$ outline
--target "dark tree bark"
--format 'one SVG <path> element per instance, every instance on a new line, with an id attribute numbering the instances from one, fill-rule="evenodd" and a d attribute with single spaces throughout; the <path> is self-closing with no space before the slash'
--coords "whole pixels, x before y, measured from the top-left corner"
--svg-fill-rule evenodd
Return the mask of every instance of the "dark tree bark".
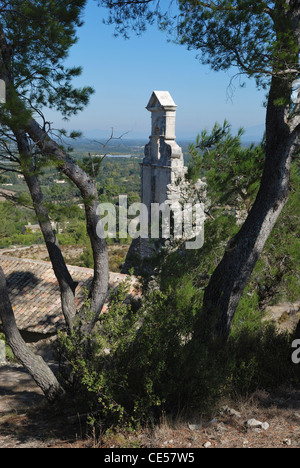
<path id="1" fill-rule="evenodd" d="M 294 109 L 291 108 L 291 96 L 295 75 L 287 70 L 288 64 L 299 64 L 300 36 L 300 2 L 292 0 L 288 9 L 279 1 L 276 6 L 276 15 L 273 15 L 274 27 L 277 37 L 277 41 L 281 48 L 286 51 L 282 64 L 277 64 L 271 81 L 266 118 L 266 157 L 264 170 L 259 191 L 255 203 L 239 233 L 229 242 L 224 257 L 214 272 L 205 291 L 203 304 L 205 316 L 210 322 L 213 335 L 225 337 L 229 335 L 233 319 L 241 297 L 266 242 L 280 214 L 288 199 L 290 175 L 292 159 L 299 147 L 300 123 L 300 93 Z M 291 47 L 291 37 L 295 46 Z M 277 72 L 284 69 L 286 72 Z"/>
<path id="2" fill-rule="evenodd" d="M 211 326 L 214 335 L 225 337 L 229 334 L 235 313 L 244 290 L 249 280 L 257 261 L 261 254 L 265 244 L 288 198 L 290 173 L 292 158 L 299 146 L 299 127 L 288 123 L 287 106 L 276 106 L 276 100 L 281 94 L 282 82 L 277 78 L 273 78 L 268 102 L 266 121 L 266 161 L 259 192 L 253 207 L 239 233 L 228 243 L 224 257 L 214 272 L 206 289 L 203 303 L 205 316 L 211 320 Z M 286 84 L 289 96 L 292 88 Z"/>
<path id="3" fill-rule="evenodd" d="M 24 132 L 16 131 L 15 132 L 24 177 L 32 198 L 34 209 L 38 219 L 55 275 L 58 281 L 61 295 L 62 310 L 68 330 L 72 330 L 76 315 L 75 294 L 76 284 L 73 280 L 66 265 L 58 243 L 57 237 L 53 231 L 47 208 L 44 205 L 43 195 L 33 162 L 33 158 L 27 137 Z"/>
<path id="4" fill-rule="evenodd" d="M 109 281 L 109 266 L 107 246 L 105 239 L 101 239 L 97 234 L 97 227 L 100 220 L 100 216 L 98 211 L 99 205 L 97 189 L 94 182 L 90 176 L 76 164 L 46 132 L 35 120 L 31 120 L 26 127 L 26 131 L 30 137 L 43 153 L 49 156 L 55 163 L 60 171 L 66 175 L 80 190 L 85 206 L 86 217 L 88 234 L 91 242 L 93 252 L 94 264 L 94 276 L 89 295 L 90 303 L 90 309 L 94 317 L 83 325 L 86 332 L 90 333 L 99 317 L 107 296 Z"/>
<path id="5" fill-rule="evenodd" d="M 9 297 L 5 277 L 2 269 L 0 266 L 0 316 L 4 332 L 7 338 L 8 342 L 14 353 L 44 393 L 49 402 L 53 402 L 58 399 L 64 394 L 64 390 L 59 383 L 56 377 L 49 367 L 41 357 L 34 354 L 24 341 L 17 327 L 14 315 Z"/>

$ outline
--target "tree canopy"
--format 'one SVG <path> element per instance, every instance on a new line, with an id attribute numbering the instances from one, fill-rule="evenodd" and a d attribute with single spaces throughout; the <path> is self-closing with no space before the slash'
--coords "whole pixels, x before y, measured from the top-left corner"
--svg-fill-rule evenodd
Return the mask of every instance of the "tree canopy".
<path id="1" fill-rule="evenodd" d="M 266 118 L 266 139 L 264 149 L 264 169 L 256 199 L 252 206 L 247 218 L 236 236 L 231 240 L 222 260 L 213 273 L 204 294 L 203 307 L 208 319 L 213 316 L 215 320 L 213 333 L 224 336 L 228 334 L 239 302 L 257 261 L 276 222 L 288 199 L 291 168 L 291 163 L 299 151 L 300 117 L 300 94 L 297 88 L 299 80 L 300 26 L 300 0 L 276 0 L 272 1 L 258 0 L 177 0 L 164 3 L 156 0 L 128 0 L 124 2 L 117 0 L 99 0 L 99 3 L 109 9 L 109 23 L 116 23 L 116 32 L 126 36 L 130 27 L 140 34 L 148 23 L 158 22 L 160 28 L 169 31 L 176 42 L 196 51 L 201 62 L 210 66 L 214 71 L 225 70 L 235 67 L 239 73 L 256 80 L 257 85 L 265 87 L 268 91 Z"/>
<path id="2" fill-rule="evenodd" d="M 87 173 L 72 160 L 68 151 L 53 138 L 52 129 L 43 112 L 45 107 L 57 109 L 66 119 L 78 112 L 86 105 L 93 90 L 89 86 L 76 90 L 71 80 L 82 72 L 80 67 L 67 68 L 64 62 L 72 45 L 77 41 L 76 32 L 82 23 L 80 18 L 87 0 L 72 0 L 66 3 L 59 0 L 11 0 L 0 3 L 0 79 L 4 81 L 6 86 L 6 102 L 0 106 L 0 168 L 2 172 L 12 171 L 21 173 L 28 187 L 34 207 L 60 289 L 62 307 L 67 329 L 71 329 L 79 312 L 76 307 L 75 294 L 77 285 L 72 278 L 60 249 L 56 234 L 52 228 L 49 213 L 41 187 L 40 177 L 45 164 L 51 164 L 73 182 L 79 191 L 85 204 L 86 228 L 91 241 L 94 263 L 94 280 L 89 292 L 91 306 L 94 310 L 93 319 L 82 320 L 85 326 L 92 330 L 106 298 L 109 276 L 107 247 L 105 241 L 98 238 L 95 229 L 100 218 L 97 213 L 98 205 L 98 194 L 96 185 Z M 0 311 L 4 331 L 13 347 L 16 355 L 50 399 L 54 399 L 61 391 L 61 387 L 47 365 L 29 352 L 17 328 L 6 290 L 3 273 L 0 267 L 0 279 L 3 296 L 7 299 Z"/>
<path id="3" fill-rule="evenodd" d="M 108 23 L 114 23 L 117 34 L 128 35 L 129 29 L 141 34 L 146 29 L 147 25 L 157 21 L 160 28 L 168 30 L 175 41 L 197 51 L 199 60 L 209 65 L 215 70 L 226 70 L 233 66 L 237 67 L 241 73 L 254 77 L 260 85 L 265 84 L 267 79 L 274 75 L 291 77 L 295 81 L 299 76 L 298 43 L 298 34 L 293 33 L 297 19 L 297 1 L 277 0 L 273 1 L 235 0 L 218 0 L 210 1 L 188 0 L 171 0 L 167 2 L 160 2 L 156 0 L 147 0 L 143 1 L 131 0 L 125 2 L 118 0 L 100 0 L 99 3 L 109 9 L 109 16 Z"/>
<path id="4" fill-rule="evenodd" d="M 81 67 L 66 68 L 64 62 L 72 45 L 77 42 L 76 30 L 82 24 L 81 16 L 86 0 L 75 0 L 65 3 L 49 0 L 40 0 L 35 2 L 23 0 L 14 0 L 7 2 L 3 2 L 0 11 L 2 65 L 1 70 L 12 94 L 12 89 L 34 109 L 41 110 L 42 106 L 54 107 L 67 117 L 81 110 L 87 102 L 92 90 L 88 87 L 81 89 L 74 89 L 71 83 L 72 78 L 81 74 Z"/>

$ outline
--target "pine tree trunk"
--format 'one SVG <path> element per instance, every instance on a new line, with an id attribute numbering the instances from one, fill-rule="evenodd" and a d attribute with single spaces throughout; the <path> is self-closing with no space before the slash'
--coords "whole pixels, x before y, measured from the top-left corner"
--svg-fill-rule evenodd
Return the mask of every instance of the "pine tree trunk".
<path id="1" fill-rule="evenodd" d="M 224 257 L 214 272 L 205 291 L 204 300 L 204 314 L 210 325 L 212 334 L 221 337 L 225 337 L 229 335 L 233 319 L 241 297 L 250 278 L 257 261 L 261 254 L 265 244 L 288 198 L 291 162 L 299 143 L 299 127 L 291 130 L 287 120 L 287 106 L 276 106 L 275 101 L 278 96 L 278 87 L 282 88 L 282 84 L 275 77 L 272 82 L 268 105 L 266 121 L 266 162 L 259 192 L 253 207 L 240 231 L 228 244 Z"/>
<path id="2" fill-rule="evenodd" d="M 44 206 L 44 198 L 36 172 L 33 166 L 33 160 L 26 134 L 20 131 L 15 131 L 16 138 L 24 177 L 32 198 L 34 209 L 38 219 L 48 252 L 51 263 L 60 288 L 62 308 L 63 313 L 68 330 L 72 330 L 76 315 L 75 293 L 76 285 L 71 276 L 67 267 L 58 243 L 57 237 L 53 231 L 47 208 Z"/>
<path id="3" fill-rule="evenodd" d="M 90 239 L 93 252 L 94 266 L 94 276 L 92 285 L 89 293 L 90 307 L 93 317 L 88 320 L 83 326 L 87 335 L 91 332 L 99 317 L 107 297 L 109 282 L 109 264 L 106 240 L 99 238 L 97 231 L 97 227 L 100 220 L 100 216 L 98 211 L 99 205 L 98 192 L 95 184 L 91 177 L 74 162 L 48 134 L 44 130 L 35 120 L 31 120 L 26 127 L 26 130 L 31 139 L 35 142 L 42 152 L 50 157 L 56 164 L 59 170 L 67 176 L 77 187 L 80 191 L 85 205 L 86 218 L 87 224 L 87 231 Z M 84 320 L 83 313 L 81 315 Z"/>
<path id="4" fill-rule="evenodd" d="M 17 327 L 7 289 L 6 280 L 2 269 L 0 266 L 0 317 L 5 335 L 12 350 L 15 355 L 20 361 L 32 377 L 36 383 L 42 390 L 49 402 L 53 402 L 60 398 L 64 394 L 64 390 L 59 383 L 56 377 L 49 367 L 41 357 L 34 354 L 24 341 Z"/>

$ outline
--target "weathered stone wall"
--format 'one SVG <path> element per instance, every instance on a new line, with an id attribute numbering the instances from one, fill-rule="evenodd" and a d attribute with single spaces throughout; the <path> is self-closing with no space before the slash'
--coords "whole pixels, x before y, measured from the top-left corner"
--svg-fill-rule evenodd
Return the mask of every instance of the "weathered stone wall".
<path id="1" fill-rule="evenodd" d="M 176 111 L 177 107 L 169 93 L 165 91 L 154 91 L 146 108 L 151 112 L 152 124 L 152 131 L 149 142 L 145 147 L 145 157 L 141 166 L 142 192 L 141 194 L 142 202 L 147 206 L 149 215 L 151 212 L 151 203 L 163 203 L 168 200 L 173 201 L 172 196 L 169 199 L 172 190 L 168 190 L 168 186 L 175 185 L 177 180 L 184 177 L 187 170 L 184 166 L 184 160 L 182 150 L 176 142 L 175 129 Z"/>
<path id="2" fill-rule="evenodd" d="M 151 112 L 151 133 L 149 142 L 145 147 L 145 156 L 141 165 L 141 201 L 147 207 L 149 227 L 151 224 L 151 205 L 165 203 L 170 205 L 185 201 L 185 198 L 190 198 L 191 189 L 185 179 L 187 169 L 184 165 L 184 159 L 182 150 L 176 142 L 175 130 L 176 114 L 177 107 L 168 91 L 154 91 L 146 108 Z M 125 272 L 137 262 L 139 257 L 142 259 L 149 257 L 157 249 L 157 245 L 149 239 L 143 239 L 139 238 L 134 240 L 130 248 L 124 267 L 123 272 Z M 196 200 L 189 199 L 192 203 Z"/>

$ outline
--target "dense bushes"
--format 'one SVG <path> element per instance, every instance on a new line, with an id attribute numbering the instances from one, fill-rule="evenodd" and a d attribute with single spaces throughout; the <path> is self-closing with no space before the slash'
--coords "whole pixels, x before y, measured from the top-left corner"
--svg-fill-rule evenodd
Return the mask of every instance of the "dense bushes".
<path id="1" fill-rule="evenodd" d="M 227 342 L 207 341 L 204 334 L 194 335 L 195 323 L 198 318 L 200 293 L 185 274 L 174 286 L 165 292 L 153 290 L 145 297 L 141 309 L 135 310 L 125 304 L 126 284 L 112 294 L 110 306 L 91 340 L 82 334 L 79 327 L 69 336 L 61 334 L 59 352 L 70 365 L 72 372 L 71 389 L 88 403 L 92 421 L 105 427 L 121 424 L 136 424 L 157 418 L 164 412 L 175 414 L 182 413 L 201 413 L 210 412 L 222 397 L 234 397 L 248 394 L 258 389 L 271 389 L 283 384 L 292 384 L 299 381 L 300 368 L 291 362 L 291 346 L 293 335 L 279 334 L 273 326 L 267 325 L 256 328 L 246 327 L 237 334 L 233 334 Z"/>
<path id="2" fill-rule="evenodd" d="M 43 244 L 44 242 L 41 233 L 33 234 L 28 233 L 24 234 L 15 234 L 10 237 L 5 237 L 1 239 L 0 240 L 0 249 L 8 248 L 14 245 L 23 246 L 30 246 L 34 244 Z"/>

